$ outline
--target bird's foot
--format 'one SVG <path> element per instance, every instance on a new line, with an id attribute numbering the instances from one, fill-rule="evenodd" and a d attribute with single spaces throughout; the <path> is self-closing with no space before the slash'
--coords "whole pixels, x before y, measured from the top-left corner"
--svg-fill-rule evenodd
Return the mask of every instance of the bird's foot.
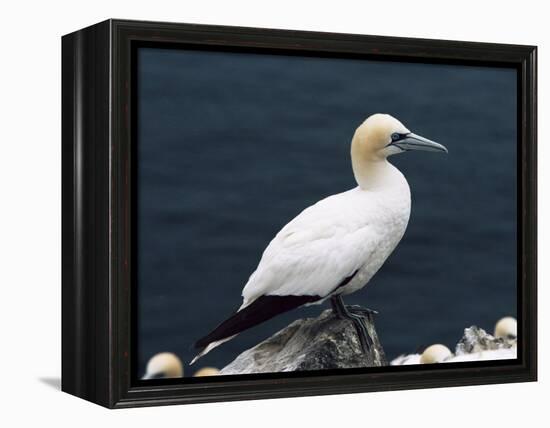
<path id="1" fill-rule="evenodd" d="M 362 316 L 369 315 L 378 315 L 379 312 L 375 310 L 357 305 L 346 305 L 346 309 L 351 313 Z"/>

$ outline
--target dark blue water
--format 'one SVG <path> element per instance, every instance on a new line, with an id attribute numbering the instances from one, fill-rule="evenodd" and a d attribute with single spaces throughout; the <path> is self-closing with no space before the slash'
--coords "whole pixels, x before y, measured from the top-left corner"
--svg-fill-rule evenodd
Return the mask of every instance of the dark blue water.
<path id="1" fill-rule="evenodd" d="M 436 342 L 454 346 L 465 327 L 475 324 L 490 330 L 501 316 L 516 315 L 516 76 L 515 70 L 466 66 L 393 63 L 371 61 L 153 49 L 140 49 L 138 62 L 139 250 L 138 264 L 139 372 L 151 355 L 161 351 L 174 351 L 187 363 L 195 352 L 189 346 L 233 312 L 241 304 L 241 290 L 273 235 L 304 208 L 325 196 L 355 187 L 349 159 L 349 144 L 355 128 L 373 112 L 391 113 L 414 132 L 444 144 L 449 150 L 449 156 L 422 152 L 408 153 L 390 158 L 410 182 L 413 202 L 409 227 L 400 245 L 367 287 L 346 299 L 348 303 L 365 305 L 380 312 L 376 323 L 384 347 L 390 358 Z M 246 332 L 211 353 L 197 364 L 223 367 L 237 355 L 300 317 L 316 315 L 323 307 L 312 307 L 287 313 Z"/>

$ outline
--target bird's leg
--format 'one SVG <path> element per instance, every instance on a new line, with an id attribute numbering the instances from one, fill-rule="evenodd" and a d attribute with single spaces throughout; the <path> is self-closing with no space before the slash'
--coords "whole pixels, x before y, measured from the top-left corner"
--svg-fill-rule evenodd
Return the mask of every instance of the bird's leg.
<path id="1" fill-rule="evenodd" d="M 331 304 L 333 313 L 339 318 L 343 319 L 347 319 L 346 314 L 347 310 L 344 303 L 342 298 L 338 295 L 336 295 L 331 297 Z"/>
<path id="2" fill-rule="evenodd" d="M 356 330 L 363 352 L 369 354 L 372 347 L 372 342 L 369 336 L 365 320 L 365 313 L 363 310 L 363 314 L 355 313 L 358 311 L 350 311 L 343 301 L 342 297 L 339 295 L 331 296 L 331 303 L 333 312 L 338 318 L 350 320 L 353 324 Z M 368 310 L 367 318 L 372 311 Z"/>

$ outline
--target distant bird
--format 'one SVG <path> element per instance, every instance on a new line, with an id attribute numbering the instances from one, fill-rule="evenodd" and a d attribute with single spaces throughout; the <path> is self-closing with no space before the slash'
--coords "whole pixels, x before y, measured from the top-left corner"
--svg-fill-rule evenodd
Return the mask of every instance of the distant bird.
<path id="1" fill-rule="evenodd" d="M 201 377 L 216 376 L 220 374 L 220 372 L 217 368 L 211 367 L 204 367 L 200 369 L 192 376 L 197 377 Z"/>
<path id="2" fill-rule="evenodd" d="M 422 364 L 431 364 L 444 362 L 453 356 L 452 352 L 444 345 L 440 344 L 435 344 L 428 347 L 422 354 L 419 362 Z"/>
<path id="3" fill-rule="evenodd" d="M 144 380 L 169 378 L 179 378 L 183 376 L 183 367 L 180 359 L 175 354 L 167 352 L 165 352 L 154 355 L 148 362 L 145 375 L 141 378 Z"/>
<path id="4" fill-rule="evenodd" d="M 404 365 L 427 364 L 447 362 L 454 357 L 452 353 L 445 345 L 435 344 L 428 347 L 420 354 L 418 353 L 401 355 L 390 362 L 390 365 Z"/>
<path id="5" fill-rule="evenodd" d="M 358 187 L 326 198 L 307 208 L 282 228 L 265 250 L 257 268 L 250 277 L 242 292 L 243 302 L 239 309 L 210 333 L 196 342 L 194 347 L 200 351 L 190 364 L 238 334 L 279 314 L 304 305 L 316 304 L 330 299 L 334 313 L 339 317 L 350 320 L 357 331 L 362 348 L 367 351 L 370 346 L 364 318 L 365 309 L 345 305 L 341 297 L 363 288 L 385 261 L 400 241 L 408 224 L 411 203 L 409 185 L 401 172 L 386 160 L 391 155 L 416 150 L 439 152 L 448 152 L 442 145 L 410 132 L 401 122 L 387 114 L 375 114 L 366 119 L 357 129 L 351 142 L 351 158 L 353 171 Z"/>
<path id="6" fill-rule="evenodd" d="M 515 318 L 511 317 L 505 317 L 500 319 L 495 326 L 494 336 L 498 338 L 517 338 L 517 322 Z"/>

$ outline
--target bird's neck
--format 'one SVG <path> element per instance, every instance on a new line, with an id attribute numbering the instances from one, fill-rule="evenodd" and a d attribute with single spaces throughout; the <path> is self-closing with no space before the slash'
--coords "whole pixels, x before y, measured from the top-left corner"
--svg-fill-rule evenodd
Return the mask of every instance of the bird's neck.
<path id="1" fill-rule="evenodd" d="M 364 190 L 373 190 L 384 189 L 399 184 L 403 176 L 398 170 L 385 159 L 363 159 L 357 160 L 352 158 L 352 165 L 355 178 L 360 188 Z"/>

